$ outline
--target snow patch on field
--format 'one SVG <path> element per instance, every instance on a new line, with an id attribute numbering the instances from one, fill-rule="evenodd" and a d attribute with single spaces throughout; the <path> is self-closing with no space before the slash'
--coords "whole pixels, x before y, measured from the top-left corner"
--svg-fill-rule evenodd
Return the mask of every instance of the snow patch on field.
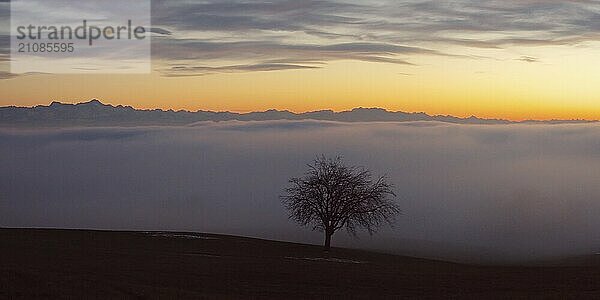
<path id="1" fill-rule="evenodd" d="M 305 258 L 297 257 L 285 257 L 286 259 L 299 260 L 313 261 L 322 262 L 328 262 L 343 263 L 347 263 L 360 264 L 367 263 L 364 261 L 360 261 L 343 259 L 335 258 L 313 258 L 303 257 Z"/>
<path id="2" fill-rule="evenodd" d="M 144 234 L 148 234 L 153 237 L 157 237 L 176 238 L 194 239 L 209 240 L 218 240 L 218 238 L 189 234 L 183 234 L 163 233 L 151 232 L 147 232 Z"/>
<path id="3" fill-rule="evenodd" d="M 212 258 L 221 258 L 222 256 L 210 254 L 200 253 L 186 253 L 183 255 L 190 256 L 196 256 Z"/>

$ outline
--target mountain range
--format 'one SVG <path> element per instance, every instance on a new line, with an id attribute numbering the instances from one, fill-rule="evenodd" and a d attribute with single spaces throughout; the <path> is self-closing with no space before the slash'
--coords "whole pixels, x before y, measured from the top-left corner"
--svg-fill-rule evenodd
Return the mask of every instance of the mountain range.
<path id="1" fill-rule="evenodd" d="M 181 126 L 203 121 L 230 121 L 234 120 L 243 121 L 292 120 L 316 120 L 346 122 L 396 122 L 419 121 L 434 121 L 461 124 L 501 124 L 524 123 L 547 123 L 551 124 L 566 123 L 585 123 L 597 121 L 575 120 L 561 120 L 539 121 L 532 120 L 517 122 L 500 119 L 484 119 L 473 116 L 467 118 L 463 118 L 447 115 L 430 115 L 421 112 L 413 113 L 389 111 L 381 108 L 356 108 L 349 111 L 335 112 L 331 110 L 324 110 L 301 113 L 296 113 L 285 110 L 270 110 L 259 112 L 241 113 L 229 112 L 199 111 L 193 112 L 182 110 L 178 111 L 157 109 L 151 110 L 136 109 L 130 106 L 105 104 L 95 99 L 90 101 L 76 104 L 67 104 L 53 101 L 50 105 L 40 105 L 33 107 L 18 107 L 14 106 L 0 107 L 0 127 L 53 127 L 76 126 Z"/>

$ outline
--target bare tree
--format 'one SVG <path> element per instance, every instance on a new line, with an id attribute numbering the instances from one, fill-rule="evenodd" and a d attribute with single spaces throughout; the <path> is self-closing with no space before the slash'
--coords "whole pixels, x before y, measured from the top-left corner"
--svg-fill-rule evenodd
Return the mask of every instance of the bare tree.
<path id="1" fill-rule="evenodd" d="M 391 225 L 395 215 L 401 211 L 391 198 L 395 197 L 392 185 L 388 183 L 385 176 L 379 177 L 374 180 L 369 170 L 361 167 L 347 166 L 340 157 L 333 159 L 321 156 L 308 165 L 308 170 L 303 177 L 290 179 L 290 185 L 285 191 L 285 195 L 281 196 L 282 201 L 290 214 L 290 218 L 304 226 L 312 226 L 313 230 L 324 232 L 325 237 L 324 248 L 327 253 L 330 249 L 332 235 L 338 230 L 344 228 L 355 237 L 357 228 L 364 228 L 372 235 L 384 223 Z"/>

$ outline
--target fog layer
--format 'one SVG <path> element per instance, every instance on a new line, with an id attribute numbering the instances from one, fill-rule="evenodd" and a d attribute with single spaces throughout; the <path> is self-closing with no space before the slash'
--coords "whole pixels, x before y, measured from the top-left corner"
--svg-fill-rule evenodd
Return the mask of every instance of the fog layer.
<path id="1" fill-rule="evenodd" d="M 278 198 L 290 177 L 302 175 L 307 164 L 318 155 L 343 155 L 347 162 L 368 167 L 376 174 L 387 174 L 396 187 L 398 202 L 403 211 L 392 229 L 384 229 L 373 237 L 361 232 L 357 241 L 340 232 L 333 239 L 334 245 L 383 250 L 403 254 L 457 259 L 494 260 L 524 260 L 566 255 L 593 254 L 600 249 L 600 125 L 454 125 L 430 122 L 398 123 L 345 123 L 306 121 L 200 123 L 190 127 L 164 127 L 19 130 L 0 129 L 0 226 L 195 231 L 235 234 L 302 242 L 321 243 L 321 235 L 297 226 L 290 221 Z"/>

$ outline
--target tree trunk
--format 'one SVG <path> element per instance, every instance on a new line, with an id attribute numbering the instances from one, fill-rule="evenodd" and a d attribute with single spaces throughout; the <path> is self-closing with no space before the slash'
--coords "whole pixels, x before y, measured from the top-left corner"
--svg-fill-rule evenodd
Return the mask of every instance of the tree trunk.
<path id="1" fill-rule="evenodd" d="M 325 234 L 324 251 L 327 257 L 328 259 L 331 247 L 331 240 L 332 234 L 328 229 L 327 231 L 326 229 Z"/>

